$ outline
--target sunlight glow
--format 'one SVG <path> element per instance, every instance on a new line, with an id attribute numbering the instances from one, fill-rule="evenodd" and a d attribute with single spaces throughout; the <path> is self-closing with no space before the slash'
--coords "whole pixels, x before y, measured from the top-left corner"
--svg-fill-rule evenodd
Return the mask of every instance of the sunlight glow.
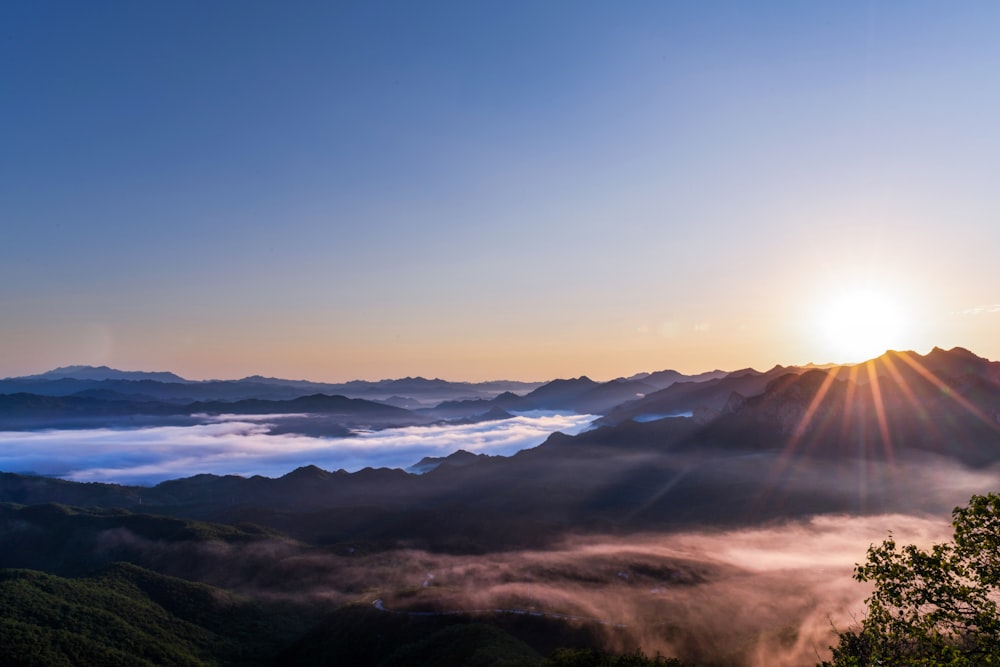
<path id="1" fill-rule="evenodd" d="M 906 334 L 906 322 L 900 302 L 877 290 L 870 288 L 860 288 L 841 293 L 823 310 L 821 326 L 832 351 L 837 357 L 830 361 L 843 362 L 860 362 L 877 356 L 889 349 L 899 349 Z"/>

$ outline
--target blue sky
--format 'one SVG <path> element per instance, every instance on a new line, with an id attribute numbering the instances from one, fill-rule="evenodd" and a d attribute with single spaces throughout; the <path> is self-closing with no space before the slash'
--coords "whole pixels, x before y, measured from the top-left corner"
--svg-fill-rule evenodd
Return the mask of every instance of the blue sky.
<path id="1" fill-rule="evenodd" d="M 600 378 L 670 367 L 688 371 L 830 360 L 838 354 L 820 330 L 824 308 L 846 289 L 876 290 L 906 315 L 894 347 L 963 346 L 1000 359 L 1000 279 L 994 260 L 1000 235 L 995 179 L 1000 170 L 1000 48 L 995 37 L 1000 7 L 985 3 L 490 3 L 36 2 L 0 7 L 0 211 L 4 240 L 0 247 L 0 340 L 5 350 L 0 375 L 17 375 L 75 362 L 175 371 L 190 377 L 233 377 L 256 373 L 334 380 L 422 374 L 460 379 L 589 375 Z"/>

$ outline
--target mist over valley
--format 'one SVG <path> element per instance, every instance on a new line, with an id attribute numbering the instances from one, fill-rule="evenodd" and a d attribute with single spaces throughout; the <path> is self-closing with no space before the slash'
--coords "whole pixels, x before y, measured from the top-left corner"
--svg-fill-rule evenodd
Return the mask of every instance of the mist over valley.
<path id="1" fill-rule="evenodd" d="M 34 386 L 52 393 L 0 395 L 1 498 L 4 504 L 3 566 L 39 568 L 56 576 L 80 577 L 122 561 L 168 576 L 199 582 L 260 600 L 352 615 L 352 622 L 377 627 L 386 619 L 424 619 L 436 628 L 486 624 L 521 640 L 539 633 L 517 624 L 556 624 L 567 628 L 563 641 L 617 653 L 641 649 L 698 664 L 810 664 L 862 610 L 866 589 L 850 579 L 867 546 L 889 534 L 926 544 L 946 534 L 950 509 L 1000 484 L 1000 365 L 959 348 L 927 353 L 891 352 L 859 365 L 738 370 L 698 376 L 651 374 L 599 383 L 584 377 L 542 383 L 521 394 L 500 390 L 412 409 L 338 395 L 165 402 L 147 397 L 181 391 L 158 379 L 100 378 L 115 384 L 114 395 L 100 397 L 101 387 L 60 395 L 73 370 Z M 346 648 L 338 640 L 315 637 L 333 655 Z M 555 650 L 535 637 L 532 651 Z"/>
<path id="2" fill-rule="evenodd" d="M 1000 3 L 660 2 L 241 2 L 48 2 L 0 3 L 0 667 L 330 667 L 850 667 L 1000 664 L 1000 208 L 995 176 L 1000 173 Z"/>

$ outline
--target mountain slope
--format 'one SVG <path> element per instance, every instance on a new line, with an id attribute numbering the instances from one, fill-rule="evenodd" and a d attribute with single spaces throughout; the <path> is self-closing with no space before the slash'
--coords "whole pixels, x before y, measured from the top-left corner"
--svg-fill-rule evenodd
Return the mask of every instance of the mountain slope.
<path id="1" fill-rule="evenodd" d="M 268 616 L 258 607 L 224 591 L 124 564 L 116 564 L 85 578 L 70 579 L 27 569 L 0 570 L 0 598 L 4 664 L 69 665 L 161 665 L 270 664 L 271 658 L 288 641 L 279 624 L 268 628 Z"/>
<path id="2" fill-rule="evenodd" d="M 676 382 L 664 389 L 649 394 L 637 400 L 622 404 L 607 413 L 598 424 L 614 424 L 629 420 L 689 414 L 699 411 L 711 416 L 723 408 L 733 392 L 749 396 L 762 392 L 771 380 L 785 373 L 796 371 L 778 366 L 764 373 L 749 369 L 733 372 L 723 377 L 697 382 Z"/>

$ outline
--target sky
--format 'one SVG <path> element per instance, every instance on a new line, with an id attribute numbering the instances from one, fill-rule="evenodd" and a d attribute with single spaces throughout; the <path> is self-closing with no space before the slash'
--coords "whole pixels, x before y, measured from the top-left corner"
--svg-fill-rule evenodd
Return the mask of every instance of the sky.
<path id="1" fill-rule="evenodd" d="M 331 381 L 424 375 L 455 380 L 609 378 L 668 368 L 685 372 L 859 359 L 873 349 L 963 346 L 1000 360 L 1000 194 L 999 4 L 979 2 L 298 2 L 40 2 L 0 5 L 0 376 L 24 375 L 71 363 L 172 371 L 193 379 L 263 375 Z"/>

